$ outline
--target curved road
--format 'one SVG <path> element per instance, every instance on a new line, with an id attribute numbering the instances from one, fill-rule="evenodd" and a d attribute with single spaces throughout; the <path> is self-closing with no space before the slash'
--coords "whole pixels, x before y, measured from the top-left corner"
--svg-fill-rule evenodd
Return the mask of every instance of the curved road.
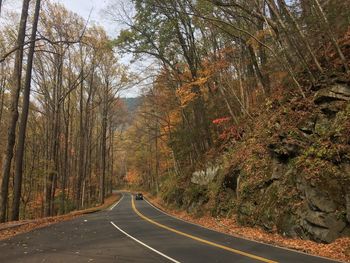
<path id="1" fill-rule="evenodd" d="M 230 236 L 182 221 L 166 214 L 152 206 L 146 201 L 134 201 L 130 194 L 123 194 L 122 199 L 116 205 L 105 211 L 80 217 L 70 221 L 63 222 L 16 236 L 8 240 L 0 241 L 0 262 L 36 262 L 146 262 L 255 262 L 286 262 L 323 263 L 336 262 L 323 258 L 315 257 L 289 250 Z"/>

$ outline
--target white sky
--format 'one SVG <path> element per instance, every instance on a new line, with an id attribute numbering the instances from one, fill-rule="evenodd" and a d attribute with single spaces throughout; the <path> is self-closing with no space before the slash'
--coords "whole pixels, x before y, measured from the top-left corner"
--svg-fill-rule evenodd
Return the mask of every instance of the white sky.
<path id="1" fill-rule="evenodd" d="M 80 15 L 86 20 L 88 19 L 91 11 L 90 22 L 96 23 L 102 25 L 111 37 L 115 37 L 118 35 L 121 25 L 116 22 L 112 22 L 108 17 L 108 15 L 104 12 L 109 4 L 117 2 L 122 2 L 122 0 L 54 0 L 61 3 L 65 5 L 67 9 L 68 9 Z M 123 96 L 132 97 L 139 95 L 139 86 L 132 89 L 124 92 L 123 91 Z M 130 58 L 129 57 L 120 61 L 122 62 L 128 62 Z"/>
<path id="2" fill-rule="evenodd" d="M 90 10 L 91 12 L 90 22 L 96 23 L 102 25 L 106 30 L 110 36 L 115 37 L 117 36 L 119 31 L 120 27 L 117 23 L 113 23 L 109 20 L 108 20 L 106 15 L 103 10 L 107 8 L 108 4 L 118 1 L 125 1 L 123 0 L 51 0 L 54 2 L 62 3 L 67 9 L 76 13 L 82 17 L 86 20 L 89 18 Z M 21 9 L 22 0 L 3 0 L 3 5 L 2 12 L 11 11 L 16 11 L 19 13 Z"/>
<path id="3" fill-rule="evenodd" d="M 86 20 L 89 18 L 89 15 L 91 11 L 90 21 L 99 24 L 103 26 L 110 36 L 114 37 L 118 35 L 118 30 L 119 26 L 107 20 L 104 14 L 103 10 L 107 8 L 107 6 L 110 1 L 108 0 L 54 0 L 61 3 L 65 5 L 67 9 L 68 9 L 80 15 Z"/>

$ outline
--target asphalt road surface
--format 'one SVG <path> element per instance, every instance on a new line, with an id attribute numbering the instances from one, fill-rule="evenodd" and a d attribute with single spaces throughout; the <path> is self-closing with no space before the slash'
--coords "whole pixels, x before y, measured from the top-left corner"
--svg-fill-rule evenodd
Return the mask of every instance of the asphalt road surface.
<path id="1" fill-rule="evenodd" d="M 153 207 L 145 200 L 134 200 L 130 194 L 124 193 L 122 199 L 116 205 L 105 211 L 83 216 L 73 220 L 59 223 L 44 228 L 31 231 L 0 242 L 0 263 L 13 262 L 103 262 L 203 262 L 284 262 L 319 263 L 336 262 L 322 258 L 309 256 L 305 254 L 264 244 L 230 236 L 179 220 L 164 213 Z"/>

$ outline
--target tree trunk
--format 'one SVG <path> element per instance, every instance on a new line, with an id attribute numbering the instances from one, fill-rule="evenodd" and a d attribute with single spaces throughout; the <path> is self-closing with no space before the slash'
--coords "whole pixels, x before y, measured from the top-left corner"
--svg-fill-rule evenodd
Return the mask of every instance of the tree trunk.
<path id="1" fill-rule="evenodd" d="M 67 112 L 67 116 L 65 119 L 65 133 L 64 148 L 65 146 L 64 152 L 64 156 L 63 171 L 61 185 L 61 192 L 62 190 L 61 198 L 60 211 L 63 215 L 66 211 L 66 205 L 65 207 L 66 199 L 66 192 L 67 182 L 69 167 L 68 153 L 69 147 L 69 138 L 70 132 L 69 134 L 70 126 L 70 93 L 68 96 L 68 103 L 67 108 L 68 106 Z M 70 83 L 70 78 L 68 81 L 69 85 Z"/>
<path id="2" fill-rule="evenodd" d="M 114 145 L 113 140 L 114 142 L 113 126 L 114 125 L 110 124 L 109 129 L 109 149 L 108 154 L 109 152 L 108 159 L 108 165 L 109 169 L 108 174 L 109 175 L 108 182 L 108 195 L 110 195 L 111 194 L 113 189 L 112 185 L 113 177 L 113 159 L 114 159 L 113 155 Z"/>
<path id="3" fill-rule="evenodd" d="M 60 113 L 61 109 L 60 103 L 60 99 L 62 91 L 63 79 L 63 49 L 61 45 L 55 54 L 54 65 L 56 66 L 54 74 L 54 83 L 53 87 L 52 112 L 51 110 L 52 115 L 48 121 L 50 129 L 49 143 L 48 143 L 50 151 L 48 158 L 51 165 L 48 177 L 46 188 L 46 203 L 45 216 L 52 216 L 54 211 L 54 202 L 58 176 L 59 172 L 59 151 L 60 137 L 59 139 L 60 131 Z"/>
<path id="4" fill-rule="evenodd" d="M 21 17 L 18 34 L 17 41 L 17 46 L 19 47 L 16 53 L 15 61 L 15 65 L 13 77 L 13 88 L 11 96 L 12 98 L 10 109 L 10 114 L 8 130 L 8 134 L 7 145 L 5 155 L 5 159 L 3 163 L 2 176 L 2 180 L 0 200 L 0 222 L 5 222 L 7 209 L 8 196 L 8 192 L 10 173 L 15 143 L 16 137 L 16 129 L 18 117 L 18 107 L 19 99 L 21 88 L 22 66 L 23 62 L 23 47 L 25 39 L 26 23 L 27 23 L 29 4 L 30 0 L 23 0 L 22 12 Z"/>
<path id="5" fill-rule="evenodd" d="M 260 82 L 263 88 L 263 92 L 267 95 L 271 94 L 270 93 L 270 89 L 268 84 L 265 78 L 260 69 L 255 52 L 251 46 L 248 46 L 247 48 L 251 58 L 252 66 L 251 64 L 253 71 L 256 75 L 258 79 L 258 82 Z"/>
<path id="6" fill-rule="evenodd" d="M 315 4 L 317 10 L 325 26 L 329 37 L 338 55 L 342 62 L 346 73 L 349 73 L 350 71 L 348 64 L 348 62 L 340 48 L 330 26 L 327 18 L 318 0 L 313 0 Z"/>
<path id="7" fill-rule="evenodd" d="M 302 87 L 298 81 L 295 75 L 295 73 L 292 66 L 293 62 L 287 50 L 286 50 L 282 40 L 278 31 L 275 27 L 274 29 L 276 34 L 276 39 L 280 46 L 283 54 L 286 59 L 286 62 L 283 62 L 273 50 L 271 48 L 270 50 L 273 55 L 276 59 L 283 67 L 289 74 L 296 87 L 298 88 L 303 98 L 306 98 L 305 93 Z M 279 15 L 276 9 L 276 5 L 274 1 L 266 0 L 267 3 L 271 14 L 277 21 L 283 29 L 285 29 L 283 21 L 281 25 L 281 20 Z M 293 43 L 290 40 L 292 39 L 288 36 L 288 32 L 285 30 L 287 39 L 289 44 L 293 47 Z M 299 55 L 300 53 L 298 49 L 297 50 L 297 54 Z M 302 60 L 303 62 L 303 58 L 299 58 Z"/>
<path id="8" fill-rule="evenodd" d="M 80 107 L 79 125 L 79 147 L 78 168 L 78 174 L 75 199 L 76 205 L 76 206 L 79 210 L 81 202 L 81 192 L 82 184 L 84 176 L 84 161 L 85 145 L 84 147 L 85 141 L 85 130 L 83 118 L 84 107 L 83 103 L 84 99 L 83 100 L 84 92 L 84 88 L 83 73 L 81 78 L 82 78 L 80 86 L 80 100 L 79 105 Z M 81 60 L 83 60 L 82 55 L 82 51 L 80 52 L 81 56 Z M 84 67 L 83 62 L 84 61 L 80 61 L 82 62 L 82 67 Z M 84 71 L 82 68 L 82 72 Z"/>
<path id="9" fill-rule="evenodd" d="M 12 212 L 12 221 L 19 220 L 19 216 L 21 192 L 23 173 L 23 161 L 25 144 L 25 140 L 27 124 L 29 110 L 30 98 L 30 91 L 32 78 L 32 74 L 33 60 L 35 48 L 35 42 L 40 11 L 41 0 L 36 0 L 36 3 L 34 17 L 32 31 L 30 40 L 31 42 L 29 49 L 27 64 L 25 81 L 23 95 L 23 103 L 19 127 L 19 136 L 16 154 L 15 176 L 14 181 L 14 194 Z"/>
<path id="10" fill-rule="evenodd" d="M 319 72 L 322 73 L 323 71 L 323 70 L 319 62 L 310 45 L 310 44 L 296 20 L 289 10 L 288 9 L 284 0 L 279 0 L 280 5 L 292 22 L 300 38 L 309 52 Z"/>
<path id="11" fill-rule="evenodd" d="M 155 187 L 157 195 L 159 191 L 159 169 L 160 165 L 159 158 L 158 139 L 158 131 L 159 127 L 158 120 L 156 119 L 155 136 L 155 157 L 156 161 L 155 168 Z"/>
<path id="12" fill-rule="evenodd" d="M 46 162 L 45 163 L 45 167 L 44 196 L 45 197 L 44 206 L 43 210 L 44 216 L 49 216 L 50 212 L 49 199 L 50 201 L 51 193 L 50 174 L 47 174 L 48 172 L 51 168 L 49 164 L 50 154 L 50 127 L 50 123 L 49 119 L 48 119 L 45 126 L 45 148 L 44 146 L 45 158 Z"/>
<path id="13" fill-rule="evenodd" d="M 5 75 L 3 68 L 4 68 L 4 63 L 2 66 L 2 70 L 1 74 L 3 77 L 0 83 L 0 125 L 1 125 L 3 113 L 4 106 L 5 90 L 6 79 L 4 75 Z"/>
<path id="14" fill-rule="evenodd" d="M 108 103 L 108 92 L 109 86 L 107 83 L 107 87 L 105 87 L 106 90 L 104 91 L 103 98 L 102 122 L 102 141 L 101 145 L 102 157 L 102 173 L 100 179 L 100 203 L 102 204 L 104 203 L 105 193 L 105 187 L 106 167 L 106 147 L 107 133 Z"/>

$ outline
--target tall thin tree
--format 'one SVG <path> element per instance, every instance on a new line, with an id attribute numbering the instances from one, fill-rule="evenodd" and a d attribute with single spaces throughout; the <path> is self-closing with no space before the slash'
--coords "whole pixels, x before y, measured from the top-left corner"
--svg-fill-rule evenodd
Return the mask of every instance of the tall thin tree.
<path id="1" fill-rule="evenodd" d="M 23 55 L 26 27 L 30 0 L 23 0 L 22 10 L 18 33 L 17 40 L 17 44 L 18 50 L 16 51 L 13 77 L 12 84 L 11 99 L 10 112 L 6 150 L 2 170 L 2 179 L 0 199 L 0 222 L 5 222 L 7 213 L 8 193 L 9 182 L 11 166 L 12 161 L 14 152 L 14 147 L 16 139 L 16 129 L 18 118 L 18 109 L 19 97 L 21 89 L 22 66 L 23 62 Z"/>
<path id="2" fill-rule="evenodd" d="M 23 94 L 23 103 L 22 110 L 20 118 L 19 131 L 19 135 L 17 148 L 16 155 L 15 176 L 14 181 L 14 194 L 12 210 L 12 220 L 19 220 L 19 212 L 21 196 L 21 192 L 23 173 L 23 163 L 25 143 L 26 132 L 28 116 L 30 100 L 30 93 L 32 77 L 33 60 L 34 56 L 38 23 L 40 14 L 41 0 L 36 0 L 35 12 L 34 14 L 32 30 L 30 40 L 31 43 L 29 49 L 26 72 Z"/>

